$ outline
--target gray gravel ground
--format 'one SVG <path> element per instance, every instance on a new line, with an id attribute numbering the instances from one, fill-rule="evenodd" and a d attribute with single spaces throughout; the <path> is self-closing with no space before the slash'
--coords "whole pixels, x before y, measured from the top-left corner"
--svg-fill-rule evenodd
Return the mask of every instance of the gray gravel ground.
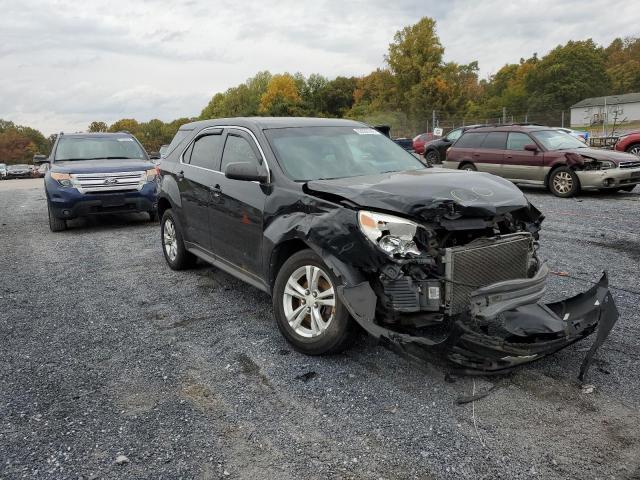
<path id="1" fill-rule="evenodd" d="M 152 478 L 157 479 L 202 478 L 456 478 L 640 478 L 640 368 L 639 284 L 640 250 L 640 188 L 630 194 L 584 195 L 578 199 L 560 200 L 541 190 L 526 190 L 529 197 L 546 215 L 542 252 L 556 270 L 592 281 L 606 268 L 617 291 L 613 292 L 622 317 L 598 356 L 589 380 L 596 390 L 585 394 L 575 378 L 589 340 L 501 378 L 459 378 L 447 383 L 440 368 L 409 363 L 362 335 L 348 352 L 332 357 L 312 358 L 293 352 L 277 331 L 267 295 L 206 265 L 187 272 L 172 272 L 165 264 L 159 246 L 159 225 L 146 223 L 144 215 L 75 222 L 69 231 L 53 235 L 48 229 L 41 180 L 24 183 L 0 182 L 0 479 Z M 551 278 L 549 301 L 577 293 L 589 285 L 566 277 Z M 471 394 L 475 384 L 476 392 L 499 386 L 489 396 L 472 404 L 456 405 L 457 397 Z M 305 381 L 299 375 L 316 372 Z"/>

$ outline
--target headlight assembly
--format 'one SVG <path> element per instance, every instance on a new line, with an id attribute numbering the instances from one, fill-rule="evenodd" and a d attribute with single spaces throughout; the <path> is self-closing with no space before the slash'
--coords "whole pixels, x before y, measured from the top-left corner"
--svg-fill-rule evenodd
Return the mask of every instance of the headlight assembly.
<path id="1" fill-rule="evenodd" d="M 152 168 L 154 169 L 148 169 L 146 172 L 146 180 L 147 182 L 151 182 L 155 180 L 156 179 L 158 175 L 157 168 Z"/>
<path id="2" fill-rule="evenodd" d="M 604 160 L 600 160 L 602 161 L 599 161 L 601 170 L 606 170 L 616 168 L 616 164 L 610 161 Z"/>
<path id="3" fill-rule="evenodd" d="M 404 257 L 420 254 L 414 239 L 417 229 L 420 226 L 416 223 L 403 218 L 390 215 L 367 211 L 360 211 L 358 215 L 359 227 L 366 237 L 390 256 L 398 255 Z"/>
<path id="4" fill-rule="evenodd" d="M 51 178 L 55 180 L 63 187 L 72 187 L 74 186 L 73 181 L 68 173 L 64 173 L 52 172 L 51 174 Z"/>

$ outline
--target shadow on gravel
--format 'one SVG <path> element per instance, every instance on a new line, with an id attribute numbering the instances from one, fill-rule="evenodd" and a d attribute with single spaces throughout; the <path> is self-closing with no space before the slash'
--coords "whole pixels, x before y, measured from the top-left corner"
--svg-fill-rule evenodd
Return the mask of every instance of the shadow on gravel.
<path id="1" fill-rule="evenodd" d="M 104 215 L 87 217 L 83 217 L 67 221 L 68 231 L 75 233 L 81 233 L 123 228 L 145 226 L 151 226 L 158 227 L 158 221 L 150 221 L 147 213 L 131 213 L 130 214 L 110 215 Z"/>
<path id="2" fill-rule="evenodd" d="M 517 185 L 525 194 L 530 192 L 533 193 L 546 193 L 552 198 L 556 198 L 560 200 L 575 201 L 584 198 L 620 199 L 640 198 L 640 188 L 638 187 L 630 192 L 620 191 L 616 192 L 608 191 L 583 191 L 574 197 L 563 199 L 559 197 L 556 197 L 544 187 L 535 185 Z"/>

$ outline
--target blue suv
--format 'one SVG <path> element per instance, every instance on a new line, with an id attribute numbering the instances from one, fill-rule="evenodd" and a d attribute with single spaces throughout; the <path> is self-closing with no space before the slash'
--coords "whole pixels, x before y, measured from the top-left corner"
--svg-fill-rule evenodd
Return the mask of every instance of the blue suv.
<path id="1" fill-rule="evenodd" d="M 153 222 L 157 217 L 157 171 L 143 147 L 133 135 L 124 132 L 120 133 L 99 133 L 59 134 L 49 156 L 35 156 L 34 163 L 50 163 L 50 168 L 44 179 L 47 200 L 50 229 L 55 232 L 65 230 L 67 226 L 67 220 L 83 216 L 117 213 L 147 212 Z"/>

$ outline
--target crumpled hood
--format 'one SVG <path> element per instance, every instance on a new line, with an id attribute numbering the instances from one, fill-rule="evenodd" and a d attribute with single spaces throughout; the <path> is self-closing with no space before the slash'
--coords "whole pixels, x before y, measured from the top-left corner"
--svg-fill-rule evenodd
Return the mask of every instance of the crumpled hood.
<path id="1" fill-rule="evenodd" d="M 579 148 L 575 149 L 562 150 L 568 152 L 595 159 L 596 160 L 607 160 L 618 164 L 622 162 L 636 161 L 639 159 L 635 155 L 628 153 L 621 152 L 613 150 L 598 149 L 592 148 Z"/>
<path id="2" fill-rule="evenodd" d="M 67 173 L 110 173 L 119 172 L 142 171 L 154 168 L 154 164 L 147 160 L 131 159 L 98 159 L 96 160 L 57 161 L 52 164 L 51 169 L 52 172 Z"/>
<path id="3" fill-rule="evenodd" d="M 479 217 L 488 217 L 528 207 L 529 203 L 523 193 L 511 182 L 488 173 L 461 171 L 435 168 L 411 171 L 389 173 L 332 180 L 316 180 L 307 182 L 306 189 L 309 194 L 325 194 L 341 197 L 362 207 L 400 213 L 408 216 L 427 218 L 431 217 L 434 210 L 447 205 L 455 205 L 458 212 L 466 216 Z"/>

